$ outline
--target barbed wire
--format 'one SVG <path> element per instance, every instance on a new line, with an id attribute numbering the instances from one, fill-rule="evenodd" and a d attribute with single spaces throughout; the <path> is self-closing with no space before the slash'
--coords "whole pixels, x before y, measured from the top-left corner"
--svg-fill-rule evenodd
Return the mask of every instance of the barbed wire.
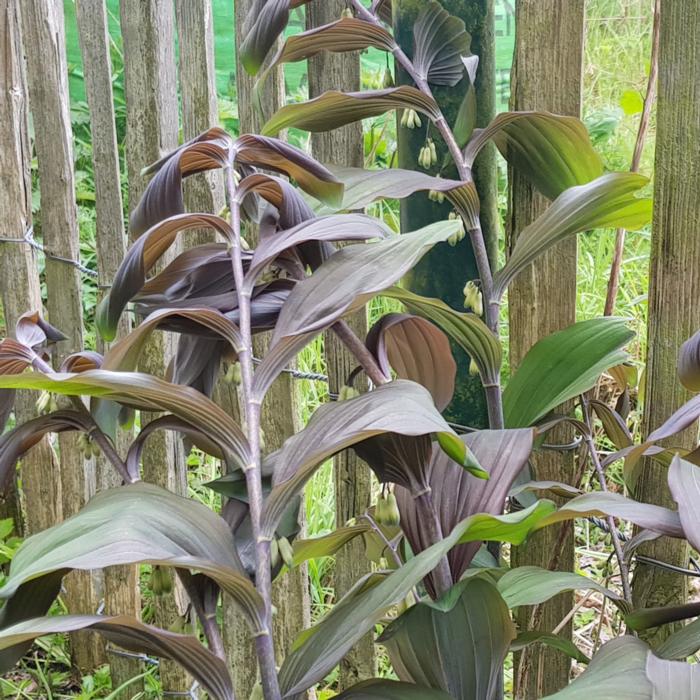
<path id="1" fill-rule="evenodd" d="M 99 273 L 87 267 L 78 260 L 58 255 L 46 249 L 46 247 L 35 239 L 33 226 L 29 226 L 25 231 L 23 236 L 19 238 L 13 237 L 0 236 L 0 243 L 4 243 L 25 244 L 42 253 L 48 259 L 70 265 L 74 267 L 87 276 L 97 279 Z"/>

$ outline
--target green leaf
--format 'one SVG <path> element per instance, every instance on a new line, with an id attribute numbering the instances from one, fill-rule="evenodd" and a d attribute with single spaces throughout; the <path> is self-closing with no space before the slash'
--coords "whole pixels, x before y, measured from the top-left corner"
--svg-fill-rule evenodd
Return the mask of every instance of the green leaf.
<path id="1" fill-rule="evenodd" d="M 477 131 L 467 146 L 465 153 L 466 161 L 471 164 L 487 142 L 492 138 L 501 153 L 517 172 L 525 177 L 546 197 L 554 199 L 567 189 L 577 185 L 583 185 L 604 174 L 602 160 L 592 147 L 587 130 L 580 120 L 574 117 L 557 115 L 545 112 L 509 112 L 500 114 L 484 129 Z"/>
<path id="2" fill-rule="evenodd" d="M 586 664 L 590 663 L 590 658 L 581 652 L 571 640 L 552 633 L 534 630 L 519 634 L 510 647 L 511 652 L 517 652 L 533 644 L 542 644 L 562 652 L 571 658 L 581 663 Z"/>
<path id="3" fill-rule="evenodd" d="M 58 572 L 63 574 L 72 569 L 87 570 L 123 564 L 148 563 L 196 570 L 212 578 L 242 606 L 254 629 L 264 629 L 262 600 L 243 570 L 228 525 L 222 518 L 200 503 L 181 497 L 154 485 L 139 482 L 103 491 L 91 499 L 80 512 L 61 523 L 27 539 L 17 552 L 11 564 L 8 578 L 0 590 L 0 598 L 11 599 L 24 583 L 42 589 L 42 579 Z"/>
<path id="4" fill-rule="evenodd" d="M 291 698 L 325 677 L 360 638 L 369 631 L 386 611 L 405 597 L 417 583 L 427 575 L 454 545 L 468 541 L 495 540 L 521 544 L 538 522 L 556 507 L 551 501 L 539 501 L 528 509 L 502 516 L 478 514 L 463 521 L 444 539 L 417 555 L 403 566 L 373 586 L 361 586 L 359 590 L 349 592 L 317 625 L 303 633 L 285 659 L 280 672 L 280 683 L 284 698 Z"/>
<path id="5" fill-rule="evenodd" d="M 555 244 L 569 236 L 589 229 L 620 227 L 633 230 L 641 228 L 651 220 L 652 200 L 635 197 L 637 193 L 648 183 L 648 178 L 634 173 L 610 173 L 597 178 L 587 184 L 571 187 L 560 194 L 547 210 L 517 236 L 514 248 L 506 264 L 494 277 L 494 300 L 500 300 L 512 280 L 529 265 Z"/>
<path id="6" fill-rule="evenodd" d="M 658 607 L 639 609 L 625 616 L 625 620 L 628 626 L 635 631 L 639 631 L 666 624 L 683 620 L 700 615 L 700 601 L 690 603 L 672 606 L 671 605 Z"/>
<path id="7" fill-rule="evenodd" d="M 208 691 L 212 700 L 233 700 L 234 696 L 232 682 L 225 663 L 209 651 L 194 637 L 175 633 L 144 624 L 129 616 L 65 615 L 30 619 L 0 630 L 0 672 L 5 673 L 11 671 L 14 664 L 13 653 L 17 648 L 26 648 L 28 642 L 40 637 L 83 630 L 98 632 L 109 641 L 123 648 L 136 653 L 143 653 L 173 660 L 179 664 Z"/>
<path id="8" fill-rule="evenodd" d="M 293 543 L 294 557 L 293 561 L 296 566 L 310 559 L 334 555 L 347 544 L 354 539 L 370 531 L 371 527 L 365 519 L 360 519 L 357 525 L 339 528 L 323 536 L 307 539 L 297 540 Z"/>
<path id="9" fill-rule="evenodd" d="M 463 79 L 464 72 L 463 57 L 469 54 L 471 38 L 466 30 L 464 21 L 450 14 L 435 0 L 429 0 L 419 14 L 414 26 L 414 42 L 413 63 L 416 73 L 433 85 L 453 87 Z"/>
<path id="10" fill-rule="evenodd" d="M 469 700 L 476 698 L 491 700 L 496 697 L 502 672 L 502 667 L 511 642 L 516 637 L 516 629 L 504 600 L 492 584 L 480 578 L 470 578 L 458 583 L 438 601 L 419 603 L 405 612 L 388 626 L 378 641 L 386 647 L 394 670 L 400 679 L 407 680 L 429 687 L 442 689 L 458 700 Z"/>
<path id="11" fill-rule="evenodd" d="M 523 606 L 536 605 L 546 601 L 564 591 L 579 590 L 594 590 L 600 592 L 611 600 L 620 600 L 619 596 L 590 578 L 571 572 L 553 571 L 534 566 L 522 566 L 509 570 L 498 582 L 497 587 L 509 608 Z"/>
<path id="12" fill-rule="evenodd" d="M 332 255 L 309 277 L 296 284 L 279 315 L 272 342 L 273 346 L 286 336 L 300 335 L 314 331 L 321 331 L 330 326 L 341 317 L 363 307 L 368 300 L 397 281 L 416 264 L 431 247 L 446 240 L 461 226 L 457 221 L 442 221 L 413 232 L 371 244 L 346 246 Z"/>
<path id="13" fill-rule="evenodd" d="M 697 619 L 692 622 L 682 627 L 671 635 L 657 648 L 656 653 L 660 658 L 667 659 L 684 659 L 695 654 L 700 648 L 700 619 Z"/>
<path id="14" fill-rule="evenodd" d="M 227 413 L 201 393 L 191 388 L 170 383 L 147 374 L 135 372 L 116 372 L 101 370 L 93 370 L 75 374 L 58 373 L 50 375 L 35 372 L 18 375 L 0 375 L 0 388 L 12 388 L 42 390 L 69 396 L 89 396 L 108 399 L 141 409 L 170 412 L 201 431 L 222 448 L 233 462 L 232 466 L 246 467 L 251 461 L 249 446 L 241 430 Z"/>
<path id="15" fill-rule="evenodd" d="M 433 433 L 444 434 L 445 445 L 455 456 L 459 464 L 468 464 L 468 450 L 434 407 L 429 392 L 418 384 L 405 380 L 397 380 L 383 385 L 370 392 L 349 400 L 324 405 L 317 409 L 304 429 L 287 440 L 281 450 L 268 457 L 266 461 L 274 465 L 274 487 L 264 506 L 261 529 L 265 535 L 272 536 L 282 515 L 287 508 L 291 499 L 299 492 L 321 464 L 334 454 L 372 436 L 388 433 L 397 433 L 401 435 L 428 435 Z"/>
<path id="16" fill-rule="evenodd" d="M 535 344 L 525 356 L 504 390 L 503 399 L 505 422 L 508 427 L 530 426 L 562 403 L 583 393 L 591 388 L 606 369 L 625 360 L 628 354 L 621 349 L 635 336 L 626 326 L 624 319 L 608 317 L 580 322 L 544 338 Z"/>
<path id="17" fill-rule="evenodd" d="M 644 100 L 639 91 L 633 90 L 625 90 L 620 98 L 619 105 L 627 116 L 631 116 L 642 112 L 644 108 Z"/>
<path id="18" fill-rule="evenodd" d="M 387 89 L 350 93 L 329 91 L 309 101 L 291 104 L 281 108 L 262 128 L 262 135 L 274 135 L 287 128 L 293 127 L 312 132 L 328 131 L 367 118 L 378 116 L 388 111 L 400 109 L 412 109 L 426 115 L 434 122 L 439 116 L 439 109 L 434 100 L 410 85 Z"/>
<path id="19" fill-rule="evenodd" d="M 366 680 L 353 686 L 339 695 L 335 696 L 336 700 L 371 700 L 375 698 L 379 700 L 451 700 L 451 697 L 442 691 L 423 687 L 415 684 L 382 679 Z"/>
<path id="20" fill-rule="evenodd" d="M 440 300 L 421 296 L 399 287 L 391 287 L 381 292 L 383 296 L 401 301 L 408 310 L 430 320 L 441 328 L 476 362 L 484 382 L 493 383 L 498 378 L 502 361 L 502 351 L 499 342 L 477 314 L 457 312 Z"/>

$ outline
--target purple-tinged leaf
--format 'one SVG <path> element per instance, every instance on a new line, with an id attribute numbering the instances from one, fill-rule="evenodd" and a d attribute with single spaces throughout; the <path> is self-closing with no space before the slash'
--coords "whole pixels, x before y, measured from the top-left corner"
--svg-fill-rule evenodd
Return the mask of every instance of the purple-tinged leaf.
<path id="1" fill-rule="evenodd" d="M 99 304 L 96 316 L 96 322 L 101 335 L 107 340 L 112 340 L 115 336 L 120 316 L 129 301 L 144 287 L 148 273 L 175 241 L 179 233 L 194 229 L 210 228 L 218 232 L 229 242 L 233 240 L 233 232 L 228 223 L 218 216 L 207 214 L 177 214 L 157 223 L 138 238 L 128 251 L 115 276 L 110 292 Z"/>
<path id="2" fill-rule="evenodd" d="M 683 343 L 679 351 L 678 364 L 678 372 L 679 378 L 684 387 L 690 391 L 696 392 L 700 392 L 700 330 Z"/>
<path id="3" fill-rule="evenodd" d="M 419 76 L 434 85 L 453 87 L 463 79 L 464 73 L 463 58 L 469 53 L 471 38 L 466 30 L 464 21 L 450 14 L 435 0 L 429 0 L 419 14 L 414 26 L 414 42 L 413 65 Z"/>
<path id="4" fill-rule="evenodd" d="M 440 300 L 421 296 L 399 287 L 392 287 L 383 291 L 381 295 L 400 301 L 411 312 L 424 317 L 436 324 L 474 360 L 479 368 L 480 374 L 484 383 L 495 383 L 499 377 L 502 360 L 501 346 L 483 321 L 476 314 L 457 312 Z"/>
<path id="5" fill-rule="evenodd" d="M 459 225 L 456 221 L 446 221 L 433 224 L 417 231 L 372 244 L 347 246 L 337 252 L 318 268 L 314 274 L 296 285 L 281 312 L 273 338 L 273 346 L 285 337 L 323 330 L 329 327 L 343 316 L 360 308 L 371 298 L 403 277 L 429 249 L 438 243 L 444 241 L 458 229 Z"/>
<path id="6" fill-rule="evenodd" d="M 132 652 L 143 653 L 173 660 L 189 672 L 210 694 L 213 700 L 234 700 L 232 682 L 225 664 L 192 636 L 178 634 L 142 623 L 129 616 L 65 615 L 29 619 L 0 630 L 0 671 L 6 673 L 10 671 L 29 643 L 40 637 L 84 630 L 97 632 L 114 644 Z"/>
<path id="7" fill-rule="evenodd" d="M 428 389 L 438 410 L 443 411 L 452 399 L 455 384 L 456 366 L 447 336 L 428 320 L 417 316 L 393 313 L 383 316 L 371 329 L 367 337 L 366 343 L 385 375 L 390 376 L 392 368 L 399 378 L 413 380 Z"/>
<path id="8" fill-rule="evenodd" d="M 290 229 L 305 221 L 314 218 L 315 214 L 298 191 L 287 181 L 281 178 L 262 173 L 256 173 L 243 178 L 236 191 L 237 198 L 243 204 L 248 197 L 259 196 L 276 208 L 279 214 L 279 226 L 284 229 Z"/>
<path id="9" fill-rule="evenodd" d="M 534 434 L 531 429 L 514 430 L 484 430 L 460 436 L 461 440 L 489 474 L 489 480 L 476 479 L 434 446 L 427 472 L 428 483 L 431 489 L 434 508 L 439 515 L 442 531 L 449 532 L 461 521 L 477 513 L 502 514 L 512 484 L 527 462 L 532 451 Z M 414 552 L 424 551 L 431 544 L 412 495 L 404 488 L 396 488 L 396 494 L 401 516 L 401 526 Z M 475 541 L 453 548 L 448 557 L 454 582 L 459 580 L 480 547 L 480 542 Z M 434 593 L 433 580 L 427 580 L 430 590 Z"/>
<path id="10" fill-rule="evenodd" d="M 564 498 L 572 498 L 583 493 L 580 489 L 565 483 L 556 481 L 547 480 L 543 481 L 528 481 L 514 486 L 508 493 L 509 498 L 515 497 L 524 492 L 535 491 L 548 491 L 555 495 Z"/>
<path id="11" fill-rule="evenodd" d="M 687 540 L 696 550 L 700 544 L 700 468 L 682 459 L 676 454 L 669 469 L 668 482 L 671 493 L 678 506 L 678 513 Z"/>
<path id="12" fill-rule="evenodd" d="M 40 373 L 28 373 L 12 376 L 0 376 L 0 389 L 4 388 L 44 390 L 63 395 L 76 396 L 89 396 L 108 399 L 144 410 L 170 412 L 207 435 L 230 455 L 236 466 L 245 467 L 251 462 L 250 448 L 241 430 L 227 413 L 201 393 L 187 387 L 166 382 L 150 375 L 134 372 L 114 372 L 103 370 L 93 370 L 77 374 L 62 374 L 44 375 Z"/>
<path id="13" fill-rule="evenodd" d="M 600 517 L 610 516 L 631 522 L 639 527 L 651 529 L 669 536 L 679 538 L 686 537 L 678 514 L 672 510 L 651 504 L 641 503 L 612 492 L 595 492 L 579 496 L 569 501 L 541 522 L 537 527 L 544 527 L 554 523 L 577 518 Z"/>
<path id="14" fill-rule="evenodd" d="M 255 75 L 263 64 L 268 53 L 278 38 L 282 34 L 288 23 L 290 9 L 306 4 L 309 0 L 255 0 L 250 9 L 245 21 L 244 28 L 245 38 L 241 45 L 239 52 L 242 65 L 250 75 Z"/>
<path id="15" fill-rule="evenodd" d="M 375 117 L 390 111 L 400 109 L 411 109 L 424 114 L 434 122 L 439 118 L 439 109 L 434 100 L 410 85 L 387 89 L 346 93 L 335 91 L 329 91 L 309 101 L 291 104 L 281 108 L 262 128 L 262 134 L 273 135 L 284 129 L 293 127 L 312 132 L 320 132 L 329 131 L 366 118 Z"/>
<path id="16" fill-rule="evenodd" d="M 418 384 L 405 380 L 399 380 L 383 385 L 368 393 L 349 400 L 324 405 L 317 409 L 304 429 L 287 440 L 281 449 L 265 460 L 275 464 L 274 487 L 264 506 L 261 529 L 265 535 L 272 536 L 282 515 L 291 501 L 325 460 L 338 452 L 372 436 L 387 433 L 416 436 L 438 433 L 444 435 L 445 445 L 463 465 L 467 460 L 467 449 L 433 406 L 428 392 Z"/>
<path id="17" fill-rule="evenodd" d="M 618 451 L 633 444 L 633 437 L 622 417 L 618 413 L 603 402 L 598 400 L 592 400 L 588 402 L 603 425 L 603 431 Z"/>
<path id="18" fill-rule="evenodd" d="M 496 540 L 521 544 L 537 523 L 556 507 L 551 501 L 541 501 L 529 508 L 519 512 L 501 516 L 478 514 L 461 522 L 441 541 L 415 556 L 399 569 L 372 586 L 363 580 L 353 589 L 316 625 L 299 636 L 285 659 L 279 674 L 282 695 L 285 700 L 292 698 L 326 676 L 360 638 L 370 631 L 385 612 L 404 598 L 420 580 L 424 578 L 456 544 L 467 541 Z"/>
<path id="19" fill-rule="evenodd" d="M 60 331 L 44 320 L 39 312 L 29 312 L 22 315 L 17 321 L 15 331 L 15 337 L 17 341 L 31 348 L 42 347 L 62 341 L 66 340 L 66 336 Z"/>
<path id="20" fill-rule="evenodd" d="M 391 236 L 391 230 L 379 220 L 362 214 L 345 214 L 314 218 L 285 231 L 277 231 L 262 235 L 253 255 L 244 283 L 244 290 L 249 291 L 265 268 L 286 251 L 309 241 L 363 241 L 379 238 L 387 238 Z"/>
<path id="21" fill-rule="evenodd" d="M 42 577 L 72 569 L 87 570 L 123 564 L 148 563 L 196 570 L 209 576 L 238 601 L 254 629 L 265 628 L 261 619 L 262 603 L 259 595 L 245 574 L 227 524 L 223 519 L 198 502 L 178 496 L 154 485 L 139 482 L 100 492 L 77 514 L 57 525 L 27 539 L 20 548 L 12 561 L 8 578 L 0 590 L 0 598 L 10 599 L 25 582 L 34 581 L 38 586 Z"/>
<path id="22" fill-rule="evenodd" d="M 104 359 L 100 353 L 93 351 L 81 351 L 72 354 L 66 357 L 61 364 L 59 371 L 69 373 L 78 373 L 95 369 L 101 369 Z"/>
<path id="23" fill-rule="evenodd" d="M 343 196 L 343 186 L 333 173 L 301 150 L 276 138 L 265 136 L 245 134 L 237 139 L 233 148 L 233 158 L 235 163 L 251 166 L 282 173 L 295 180 L 301 189 L 319 200 L 332 206 L 341 201 Z"/>
<path id="24" fill-rule="evenodd" d="M 469 229 L 478 225 L 479 201 L 474 183 L 431 176 L 423 172 L 396 168 L 376 170 L 329 165 L 329 168 L 345 186 L 343 201 L 336 207 L 321 206 L 317 208 L 317 214 L 328 214 L 343 210 L 353 211 L 363 209 L 378 200 L 388 198 L 403 199 L 417 192 L 433 190 L 444 193 L 459 211 Z"/>
<path id="25" fill-rule="evenodd" d="M 191 175 L 223 167 L 227 164 L 232 142 L 231 137 L 222 129 L 216 127 L 207 131 L 183 145 L 146 169 L 143 174 L 156 173 L 130 217 L 130 225 L 132 236 L 139 236 L 163 220 L 185 212 L 182 188 L 182 179 Z"/>

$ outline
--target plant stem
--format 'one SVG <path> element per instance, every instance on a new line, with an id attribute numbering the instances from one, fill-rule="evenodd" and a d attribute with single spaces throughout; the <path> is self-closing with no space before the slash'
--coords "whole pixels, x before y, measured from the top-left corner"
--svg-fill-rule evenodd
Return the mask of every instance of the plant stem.
<path id="1" fill-rule="evenodd" d="M 260 422 L 261 404 L 254 399 L 252 391 L 253 377 L 253 357 L 250 292 L 244 291 L 244 272 L 242 259 L 240 206 L 236 197 L 236 185 L 233 162 L 225 168 L 227 193 L 234 235 L 230 251 L 234 281 L 238 296 L 242 347 L 238 357 L 241 367 L 243 400 L 247 435 L 251 453 L 251 462 L 244 470 L 245 474 L 253 536 L 255 543 L 256 565 L 255 585 L 264 602 L 264 620 L 266 628 L 256 639 L 256 646 L 264 695 L 267 700 L 279 700 L 281 696 L 277 676 L 273 641 L 271 633 L 272 609 L 270 543 L 262 537 L 260 524 L 263 502 L 261 471 Z"/>
<path id="2" fill-rule="evenodd" d="M 341 320 L 337 322 L 332 326 L 332 330 L 345 345 L 362 367 L 369 378 L 373 382 L 376 387 L 386 383 L 391 380 L 381 371 L 374 357 L 346 322 Z"/>
<path id="3" fill-rule="evenodd" d="M 210 651 L 222 660 L 226 660 L 226 656 L 220 630 L 216 621 L 215 614 L 211 615 L 205 610 L 201 594 L 195 585 L 192 576 L 188 570 L 176 569 L 176 573 L 182 584 L 196 614 L 201 624 L 209 646 Z"/>
<path id="4" fill-rule="evenodd" d="M 658 72 L 658 58 L 660 38 L 660 8 L 661 0 L 655 0 L 650 67 L 645 98 L 636 139 L 630 171 L 634 173 L 639 170 L 644 145 L 648 131 L 653 105 L 655 101 Z M 615 249 L 610 273 L 604 310 L 604 315 L 609 316 L 613 315 L 618 290 L 626 231 L 623 227 L 616 231 Z"/>
<path id="5" fill-rule="evenodd" d="M 431 545 L 441 541 L 443 537 L 442 527 L 437 513 L 434 506 L 430 490 L 426 490 L 414 498 L 419 517 Z M 436 599 L 441 597 L 450 590 L 453 584 L 452 576 L 447 556 L 443 556 L 436 567 L 431 573 L 436 591 Z"/>
<path id="6" fill-rule="evenodd" d="M 392 53 L 396 61 L 412 79 L 418 89 L 435 102 L 438 116 L 433 123 L 443 138 L 458 171 L 461 180 L 472 182 L 472 175 L 457 141 L 439 106 L 425 77 L 418 74 L 412 62 L 398 44 L 393 44 Z M 485 313 L 486 324 L 498 339 L 499 302 L 492 302 L 493 292 L 493 275 L 486 245 L 481 227 L 479 226 L 468 231 L 481 283 L 482 296 L 486 300 Z M 491 428 L 496 429 L 502 428 L 502 399 L 499 385 L 498 389 L 486 392 Z M 381 23 L 376 14 L 377 4 L 373 3 L 370 9 L 365 8 L 360 0 L 351 0 L 357 16 L 380 27 Z M 491 422 L 492 415 L 497 422 Z"/>
<path id="7" fill-rule="evenodd" d="M 601 489 L 604 492 L 608 491 L 605 473 L 593 440 L 592 424 L 590 412 L 590 407 L 586 398 L 582 395 L 581 402 L 584 419 L 589 430 L 583 436 L 587 446 L 590 457 L 596 471 Z M 606 519 L 610 533 L 615 553 L 619 566 L 624 597 L 627 603 L 632 604 L 632 594 L 629 579 L 629 570 L 623 554 L 622 547 L 618 534 L 617 526 L 614 518 L 609 515 Z"/>

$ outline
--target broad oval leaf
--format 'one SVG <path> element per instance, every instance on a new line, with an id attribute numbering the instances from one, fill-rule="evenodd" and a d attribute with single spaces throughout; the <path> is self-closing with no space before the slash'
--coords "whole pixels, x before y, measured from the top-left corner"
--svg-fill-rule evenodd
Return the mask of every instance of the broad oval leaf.
<path id="1" fill-rule="evenodd" d="M 462 80 L 464 73 L 463 57 L 469 54 L 471 39 L 462 20 L 450 14 L 435 0 L 429 0 L 420 13 L 414 26 L 414 44 L 413 65 L 418 75 L 433 85 L 453 87 Z"/>
<path id="2" fill-rule="evenodd" d="M 386 647 L 394 670 L 400 679 L 428 687 L 442 689 L 456 700 L 493 700 L 498 690 L 504 661 L 516 632 L 507 605 L 493 584 L 479 578 L 469 578 L 457 584 L 439 600 L 423 602 L 413 606 L 386 627 L 378 642 Z"/>
<path id="3" fill-rule="evenodd" d="M 357 585 L 314 627 L 302 633 L 285 659 L 279 675 L 283 698 L 292 698 L 324 677 L 342 658 L 362 636 L 372 629 L 385 611 L 403 599 L 419 581 L 425 577 L 456 544 L 467 541 L 496 540 L 521 544 L 539 521 L 556 508 L 552 501 L 539 501 L 528 509 L 502 516 L 479 514 L 464 520 L 445 538 L 414 557 L 403 566 L 374 585 Z"/>
<path id="4" fill-rule="evenodd" d="M 535 344 L 528 352 L 511 378 L 503 393 L 503 402 L 505 422 L 508 427 L 519 427 L 531 425 L 562 403 L 583 393 L 591 388 L 606 369 L 627 359 L 627 353 L 622 349 L 635 335 L 627 328 L 624 319 L 609 317 L 580 322 L 544 338 Z"/>
<path id="5" fill-rule="evenodd" d="M 309 101 L 291 104 L 281 108 L 262 128 L 262 135 L 273 135 L 284 129 L 293 127 L 312 132 L 328 131 L 367 118 L 378 116 L 388 111 L 400 109 L 412 109 L 426 115 L 434 122 L 439 116 L 439 109 L 434 100 L 412 86 L 402 86 L 388 89 L 345 93 L 337 91 L 329 91 Z"/>
<path id="6" fill-rule="evenodd" d="M 142 623 L 128 616 L 66 615 L 30 619 L 0 630 L 0 672 L 5 673 L 11 671 L 17 656 L 32 641 L 42 636 L 60 634 L 82 630 L 95 631 L 111 642 L 129 651 L 170 659 L 181 665 L 203 687 L 209 692 L 213 700 L 234 700 L 234 694 L 232 682 L 225 663 L 209 651 L 193 636 L 179 634 Z"/>
<path id="7" fill-rule="evenodd" d="M 315 208 L 318 214 L 327 214 L 342 210 L 356 210 L 363 209 L 379 199 L 391 198 L 402 199 L 421 191 L 427 192 L 432 190 L 444 193 L 459 211 L 468 229 L 478 226 L 479 200 L 473 181 L 461 181 L 431 176 L 423 172 L 396 168 L 374 170 L 330 165 L 329 169 L 346 185 L 343 200 L 337 207 L 320 206 Z"/>
<path id="8" fill-rule="evenodd" d="M 477 131 L 466 147 L 465 158 L 470 165 L 490 138 L 495 142 L 501 153 L 518 172 L 528 178 L 533 185 L 548 198 L 553 199 L 569 188 L 587 183 L 603 174 L 603 162 L 593 148 L 586 128 L 578 118 L 542 112 L 508 112 L 499 114 L 486 128 Z"/>
<path id="9" fill-rule="evenodd" d="M 249 74 L 254 75 L 258 72 L 270 50 L 287 25 L 289 18 L 289 10 L 306 4 L 309 0 L 255 0 L 251 6 L 244 24 L 245 37 L 239 51 L 241 63 Z"/>
<path id="10" fill-rule="evenodd" d="M 437 325 L 476 362 L 484 383 L 495 383 L 499 377 L 502 360 L 502 352 L 500 344 L 488 327 L 476 314 L 456 312 L 441 300 L 421 296 L 399 287 L 392 287 L 383 291 L 381 295 L 400 301 L 410 311 L 427 318 Z"/>
<path id="11" fill-rule="evenodd" d="M 336 453 L 372 436 L 388 433 L 417 436 L 437 433 L 443 436 L 443 449 L 449 449 L 454 459 L 460 464 L 468 462 L 467 449 L 433 406 L 430 394 L 421 385 L 405 380 L 397 380 L 383 385 L 370 392 L 349 400 L 324 405 L 317 409 L 304 429 L 287 440 L 281 449 L 268 457 L 265 462 L 274 463 L 274 486 L 263 510 L 261 529 L 266 536 L 273 536 L 280 519 L 291 501 L 325 460 Z"/>
<path id="12" fill-rule="evenodd" d="M 227 413 L 201 393 L 188 387 L 172 384 L 147 374 L 135 372 L 114 372 L 102 370 L 93 370 L 77 374 L 57 374 L 47 375 L 36 372 L 12 376 L 0 376 L 0 388 L 47 390 L 58 394 L 72 396 L 89 396 L 108 399 L 141 409 L 170 412 L 201 431 L 224 449 L 234 462 L 232 466 L 245 467 L 251 462 L 250 449 L 247 441 L 241 430 Z"/>
<path id="13" fill-rule="evenodd" d="M 696 549 L 700 543 L 700 467 L 683 460 L 676 454 L 669 469 L 668 482 L 671 493 L 678 506 L 678 513 L 687 540 Z"/>
<path id="14" fill-rule="evenodd" d="M 34 586 L 41 587 L 43 577 L 73 569 L 86 570 L 123 564 L 148 563 L 196 570 L 212 578 L 241 605 L 254 629 L 265 629 L 262 600 L 245 573 L 235 548 L 227 523 L 205 506 L 195 501 L 181 497 L 154 485 L 138 482 L 133 484 L 106 490 L 93 497 L 80 512 L 61 523 L 27 539 L 13 558 L 8 578 L 0 590 L 0 598 L 10 599 L 24 583 L 30 582 Z"/>
<path id="15" fill-rule="evenodd" d="M 347 246 L 335 253 L 310 276 L 295 286 L 280 314 L 273 337 L 273 346 L 285 337 L 323 330 L 343 316 L 363 306 L 371 298 L 394 283 L 410 270 L 423 255 L 436 244 L 447 240 L 460 226 L 452 220 L 433 224 L 414 232 L 398 236 L 372 244 Z"/>
<path id="16" fill-rule="evenodd" d="M 244 283 L 244 290 L 251 290 L 257 278 L 269 264 L 286 251 L 309 241 L 364 241 L 376 238 L 385 238 L 391 235 L 391 230 L 379 220 L 362 214 L 345 214 L 314 218 L 301 223 L 289 230 L 270 232 L 261 236 L 252 258 Z"/>
<path id="17" fill-rule="evenodd" d="M 428 389 L 438 410 L 443 411 L 452 399 L 455 383 L 456 367 L 447 336 L 428 320 L 417 316 L 391 313 L 384 316 L 373 326 L 367 337 L 366 343 L 385 375 L 390 377 L 392 368 L 399 378 L 413 380 Z"/>
<path id="18" fill-rule="evenodd" d="M 493 301 L 499 301 L 512 280 L 543 253 L 555 244 L 568 236 L 591 229 L 617 227 L 634 230 L 646 225 L 651 219 L 652 204 L 650 199 L 639 198 L 635 196 L 648 182 L 648 178 L 634 173 L 610 173 L 599 177 L 587 184 L 571 187 L 560 194 L 547 210 L 518 235 L 512 252 L 504 267 L 494 276 Z"/>

